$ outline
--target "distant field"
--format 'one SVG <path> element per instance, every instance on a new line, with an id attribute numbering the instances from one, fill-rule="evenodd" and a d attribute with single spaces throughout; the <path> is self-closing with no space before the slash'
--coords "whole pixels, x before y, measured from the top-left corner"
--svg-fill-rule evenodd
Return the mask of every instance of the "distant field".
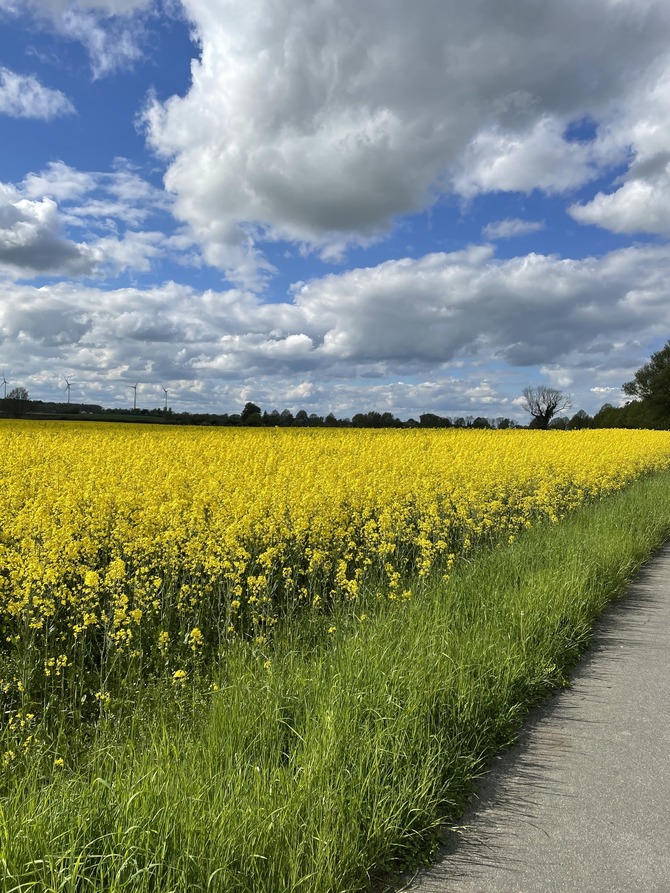
<path id="1" fill-rule="evenodd" d="M 670 433 L 646 431 L 412 431 L 153 428 L 117 425 L 3 422 L 0 426 L 3 484 L 0 493 L 0 767 L 0 870 L 6 870 L 4 890 L 95 890 L 337 891 L 364 889 L 369 874 L 423 852 L 441 815 L 456 814 L 470 780 L 496 746 L 508 739 L 526 705 L 564 678 L 564 669 L 584 645 L 592 617 L 670 528 Z"/>

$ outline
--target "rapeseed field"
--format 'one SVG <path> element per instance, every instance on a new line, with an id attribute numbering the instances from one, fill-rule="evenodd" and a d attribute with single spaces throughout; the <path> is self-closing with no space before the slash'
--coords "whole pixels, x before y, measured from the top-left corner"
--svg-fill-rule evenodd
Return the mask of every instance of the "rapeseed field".
<path id="1" fill-rule="evenodd" d="M 670 432 L 423 431 L 149 428 L 136 425 L 0 423 L 0 891 L 88 889 L 124 893 L 188 890 L 211 893 L 354 893 L 371 889 L 381 876 L 429 855 L 442 822 L 456 822 L 476 776 L 513 736 L 528 707 L 560 684 L 588 640 L 593 619 L 670 531 Z"/>
<path id="2" fill-rule="evenodd" d="M 326 612 L 342 601 L 355 603 L 363 589 L 376 591 L 378 598 L 403 601 L 422 578 L 435 573 L 446 575 L 457 558 L 471 555 L 486 542 L 512 542 L 522 530 L 542 521 L 556 522 L 575 507 L 619 489 L 640 475 L 670 466 L 670 435 L 664 432 L 400 431 L 338 431 L 166 428 L 113 425 L 5 422 L 0 426 L 3 484 L 0 494 L 0 691 L 10 716 L 64 697 L 88 700 L 91 710 L 104 706 L 114 685 L 132 674 L 169 674 L 178 685 L 238 636 L 266 646 L 282 616 L 297 611 Z"/>

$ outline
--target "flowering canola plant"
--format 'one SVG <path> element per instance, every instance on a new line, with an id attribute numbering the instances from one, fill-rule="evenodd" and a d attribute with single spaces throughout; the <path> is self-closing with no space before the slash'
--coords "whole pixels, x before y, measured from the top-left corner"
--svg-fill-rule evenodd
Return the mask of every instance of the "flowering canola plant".
<path id="1" fill-rule="evenodd" d="M 578 505 L 617 490 L 642 474 L 670 467 L 670 433 L 608 430 L 571 432 L 424 430 L 205 429 L 83 423 L 0 422 L 2 481 L 0 492 L 0 695 L 6 716 L 18 717 L 59 697 L 75 698 L 99 710 L 109 701 L 111 689 L 130 676 L 162 673 L 180 687 L 232 638 L 247 637 L 264 646 L 281 617 L 297 610 L 326 611 L 336 602 L 355 602 L 366 587 L 393 601 L 409 597 L 411 585 L 432 572 L 447 573 L 453 561 L 486 543 L 513 541 L 520 531 L 542 521 L 555 522 Z"/>

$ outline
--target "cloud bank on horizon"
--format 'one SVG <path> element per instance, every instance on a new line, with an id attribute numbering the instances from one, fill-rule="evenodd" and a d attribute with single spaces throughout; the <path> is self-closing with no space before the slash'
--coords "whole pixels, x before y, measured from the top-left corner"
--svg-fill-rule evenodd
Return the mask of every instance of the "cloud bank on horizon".
<path id="1" fill-rule="evenodd" d="M 57 399 L 67 374 L 74 399 L 111 404 L 129 401 L 127 384 L 139 380 L 139 405 L 160 406 L 165 385 L 175 409 L 234 411 L 250 398 L 264 406 L 346 415 L 369 408 L 415 416 L 424 411 L 523 418 L 518 399 L 524 385 L 545 382 L 572 393 L 574 409 L 621 402 L 620 386 L 670 335 L 670 6 L 663 0 L 566 0 L 562 3 L 422 0 L 410 6 L 402 0 L 256 0 L 0 0 L 0 280 L 0 368 L 37 398 Z"/>

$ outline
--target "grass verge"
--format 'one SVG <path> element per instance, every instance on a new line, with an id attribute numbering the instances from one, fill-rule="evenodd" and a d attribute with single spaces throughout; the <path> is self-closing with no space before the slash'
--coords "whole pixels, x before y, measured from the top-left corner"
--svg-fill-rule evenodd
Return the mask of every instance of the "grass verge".
<path id="1" fill-rule="evenodd" d="M 285 626 L 271 656 L 241 644 L 229 652 L 216 670 L 218 690 L 208 694 L 185 687 L 154 687 L 138 694 L 137 706 L 127 720 L 102 723 L 82 748 L 83 734 L 64 717 L 60 736 L 17 757 L 5 768 L 0 791 L 0 868 L 3 891 L 109 891 L 113 893 L 165 893 L 185 890 L 218 893 L 343 893 L 370 889 L 382 875 L 428 856 L 441 823 L 458 819 L 475 779 L 498 749 L 512 741 L 526 710 L 565 680 L 567 673 L 589 640 L 593 619 L 623 587 L 643 561 L 670 533 L 670 471 L 648 477 L 555 525 L 532 529 L 515 544 L 480 554 L 475 562 L 458 566 L 447 583 L 435 579 L 404 604 L 369 608 L 369 618 L 343 609 L 325 630 L 304 620 Z"/>

